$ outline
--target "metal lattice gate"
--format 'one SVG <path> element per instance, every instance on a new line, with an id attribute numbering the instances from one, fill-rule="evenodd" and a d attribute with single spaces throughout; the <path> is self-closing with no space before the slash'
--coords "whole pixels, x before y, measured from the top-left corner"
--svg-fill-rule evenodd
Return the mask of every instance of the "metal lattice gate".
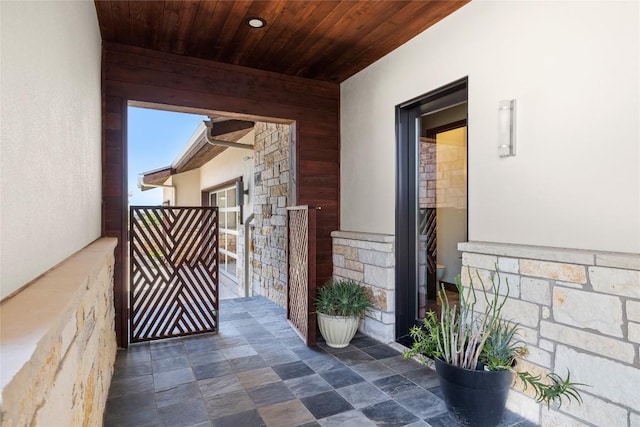
<path id="1" fill-rule="evenodd" d="M 287 298 L 287 319 L 309 347 L 316 343 L 316 319 L 313 308 L 313 302 L 315 297 L 316 279 L 316 209 L 305 206 L 288 207 L 288 275 Z"/>
<path id="2" fill-rule="evenodd" d="M 216 331 L 218 327 L 218 215 L 217 207 L 153 207 L 131 206 L 130 211 L 130 342 L 146 341 Z"/>

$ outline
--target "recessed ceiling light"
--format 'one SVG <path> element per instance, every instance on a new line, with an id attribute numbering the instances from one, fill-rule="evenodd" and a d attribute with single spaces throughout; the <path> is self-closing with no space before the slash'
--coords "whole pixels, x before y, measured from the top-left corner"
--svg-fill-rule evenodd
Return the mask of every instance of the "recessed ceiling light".
<path id="1" fill-rule="evenodd" d="M 250 17 L 247 22 L 250 27 L 255 28 L 261 28 L 265 26 L 267 22 L 263 19 L 259 17 Z"/>

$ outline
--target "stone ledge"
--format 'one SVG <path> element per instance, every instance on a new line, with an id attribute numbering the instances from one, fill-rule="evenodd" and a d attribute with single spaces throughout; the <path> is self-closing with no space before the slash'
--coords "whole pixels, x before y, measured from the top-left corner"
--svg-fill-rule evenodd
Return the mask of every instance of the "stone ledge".
<path id="1" fill-rule="evenodd" d="M 494 255 L 512 258 L 521 258 L 545 261 L 550 261 L 589 265 L 595 265 L 596 252 L 583 250 L 534 246 L 509 244 L 488 242 L 463 242 L 458 244 L 458 250 L 464 252 Z"/>
<path id="2" fill-rule="evenodd" d="M 357 240 L 373 242 L 382 243 L 395 243 L 395 236 L 391 235 L 375 233 L 360 232 L 348 231 L 336 230 L 331 233 L 331 237 L 335 238 L 351 240 Z"/>
<path id="3" fill-rule="evenodd" d="M 68 318 L 75 310 L 79 300 L 86 291 L 93 278 L 97 277 L 107 260 L 112 257 L 117 242 L 117 238 L 101 238 L 65 260 L 31 283 L 21 291 L 0 303 L 0 359 L 2 363 L 0 370 L 0 387 L 2 391 L 30 361 L 40 343 L 47 340 L 47 336 L 53 328 L 63 329 L 60 318 Z M 4 402 L 3 395 L 0 399 L 0 408 Z"/>

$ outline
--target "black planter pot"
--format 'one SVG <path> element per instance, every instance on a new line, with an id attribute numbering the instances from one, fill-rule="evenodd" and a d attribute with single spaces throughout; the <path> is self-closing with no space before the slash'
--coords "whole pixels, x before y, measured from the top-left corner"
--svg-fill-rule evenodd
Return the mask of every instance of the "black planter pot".
<path id="1" fill-rule="evenodd" d="M 463 369 L 435 359 L 436 368 L 440 381 L 440 387 L 448 410 L 458 421 L 464 425 L 476 427 L 490 427 L 499 424 L 503 415 L 509 390 L 513 380 L 513 373 L 509 371 L 491 371 Z"/>

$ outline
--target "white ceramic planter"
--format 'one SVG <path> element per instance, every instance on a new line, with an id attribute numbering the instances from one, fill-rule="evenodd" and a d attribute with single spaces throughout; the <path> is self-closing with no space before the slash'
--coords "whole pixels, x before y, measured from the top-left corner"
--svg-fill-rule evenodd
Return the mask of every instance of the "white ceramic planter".
<path id="1" fill-rule="evenodd" d="M 318 325 L 321 333 L 329 347 L 336 348 L 343 348 L 349 345 L 349 343 L 357 331 L 359 323 L 359 317 L 329 316 L 318 312 L 317 315 Z"/>

